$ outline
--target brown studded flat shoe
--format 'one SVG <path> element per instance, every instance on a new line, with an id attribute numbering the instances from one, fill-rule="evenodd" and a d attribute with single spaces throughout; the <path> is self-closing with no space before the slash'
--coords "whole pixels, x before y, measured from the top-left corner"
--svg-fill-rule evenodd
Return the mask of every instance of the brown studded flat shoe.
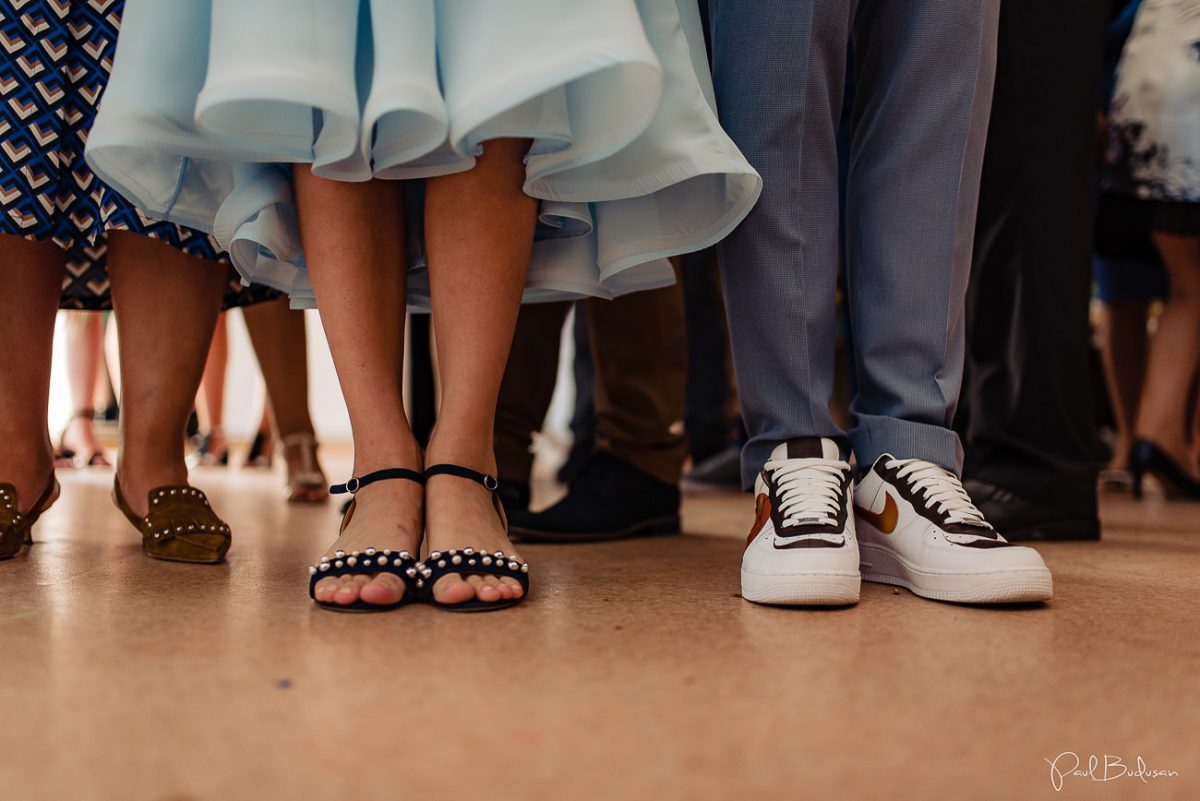
<path id="1" fill-rule="evenodd" d="M 119 483 L 114 481 L 112 496 L 115 504 L 142 536 L 144 552 L 151 557 L 161 560 L 194 563 L 216 564 L 222 561 L 231 544 L 230 527 L 214 513 L 203 491 L 187 485 L 155 487 L 148 495 L 148 516 L 140 517 L 132 510 L 122 494 Z"/>
<path id="2" fill-rule="evenodd" d="M 0 560 L 9 559 L 17 555 L 24 546 L 32 542 L 31 530 L 36 521 L 49 505 L 58 488 L 55 474 L 51 471 L 46 487 L 28 512 L 21 513 L 16 488 L 10 483 L 0 483 Z"/>

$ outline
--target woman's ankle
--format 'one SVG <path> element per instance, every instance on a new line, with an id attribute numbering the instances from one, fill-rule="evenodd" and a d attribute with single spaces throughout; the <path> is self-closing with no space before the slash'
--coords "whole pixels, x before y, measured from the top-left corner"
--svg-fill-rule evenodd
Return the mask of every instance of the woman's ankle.
<path id="1" fill-rule="evenodd" d="M 35 447 L 14 447 L 12 443 L 5 443 L 0 461 L 0 483 L 8 483 L 15 486 L 20 503 L 24 506 L 30 505 L 44 489 L 48 482 L 48 478 L 54 470 L 54 461 L 52 451 L 43 445 Z"/>
<path id="2" fill-rule="evenodd" d="M 489 474 L 495 474 L 498 466 L 491 437 L 487 436 L 474 439 L 448 436 L 440 436 L 435 430 L 426 452 L 427 465 L 440 464 L 454 464 Z"/>
<path id="3" fill-rule="evenodd" d="M 116 470 L 116 476 L 123 489 L 143 495 L 147 494 L 153 489 L 161 486 L 186 484 L 188 480 L 188 468 L 181 453 L 178 458 L 151 457 L 133 453 L 123 449 L 119 454 Z"/>
<path id="4" fill-rule="evenodd" d="M 360 445 L 355 443 L 353 475 L 359 476 L 379 470 L 395 468 L 401 468 L 419 471 L 425 468 L 425 454 L 414 438 L 408 441 L 400 441 L 385 443 L 376 442 Z"/>
<path id="5" fill-rule="evenodd" d="M 96 439 L 94 425 L 92 419 L 87 417 L 76 416 L 69 421 L 63 432 L 62 443 L 64 447 L 78 450 L 83 449 L 92 449 L 96 447 Z"/>

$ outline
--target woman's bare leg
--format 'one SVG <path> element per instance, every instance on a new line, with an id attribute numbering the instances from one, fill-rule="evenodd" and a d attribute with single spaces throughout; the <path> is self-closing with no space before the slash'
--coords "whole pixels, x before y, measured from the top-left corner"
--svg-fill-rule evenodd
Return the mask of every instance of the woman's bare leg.
<path id="1" fill-rule="evenodd" d="M 93 407 L 103 354 L 103 314 L 75 311 L 64 314 L 66 330 L 66 363 L 72 401 L 72 415 L 63 433 L 60 444 L 63 451 L 72 451 L 85 462 L 99 449 L 95 434 L 92 416 L 85 413 Z"/>
<path id="2" fill-rule="evenodd" d="M 402 395 L 404 322 L 406 283 L 404 256 L 402 186 L 396 182 L 343 183 L 315 177 L 307 164 L 295 167 L 295 192 L 302 243 L 321 316 L 351 420 L 354 449 L 354 476 L 386 468 L 422 469 L 422 455 L 405 415 Z M 330 550 L 363 550 L 370 547 L 419 552 L 423 525 L 423 490 L 419 484 L 401 479 L 374 483 L 356 493 L 354 513 Z M 350 604 L 357 600 L 384 605 L 399 601 L 404 592 L 403 582 L 391 573 L 325 578 L 314 587 L 317 601 Z"/>
<path id="3" fill-rule="evenodd" d="M 198 397 L 197 410 L 202 432 L 208 437 L 204 462 L 210 464 L 219 462 L 227 448 L 223 427 L 223 409 L 228 359 L 228 320 L 223 312 L 218 318 L 206 359 Z"/>
<path id="4" fill-rule="evenodd" d="M 63 252 L 51 243 L 29 241 L 10 235 L 0 233 L 0 297 L 20 301 L 6 303 L 0 320 L 0 390 L 0 481 L 15 485 L 22 511 L 28 513 L 42 492 L 53 469 L 52 450 L 46 417 L 49 394 L 54 325 L 65 270 Z"/>
<path id="5" fill-rule="evenodd" d="M 1130 449 L 1133 443 L 1133 426 L 1138 414 L 1146 368 L 1148 340 L 1147 325 L 1148 304 L 1142 300 L 1102 304 L 1101 323 L 1102 332 L 1100 349 L 1113 410 L 1115 434 L 1110 469 L 1127 469 Z"/>
<path id="6" fill-rule="evenodd" d="M 121 376 L 121 444 L 117 472 L 124 496 L 136 514 L 146 515 L 149 491 L 158 486 L 187 483 L 187 469 L 184 457 L 185 429 L 198 389 L 223 296 L 227 272 L 225 266 L 193 258 L 164 243 L 130 232 L 112 231 L 109 237 L 109 270 L 115 314 L 119 322 Z"/>
<path id="7" fill-rule="evenodd" d="M 290 485 L 291 477 L 305 470 L 304 455 L 299 447 L 288 446 L 286 438 L 296 434 L 315 435 L 309 409 L 306 334 L 304 312 L 290 309 L 286 297 L 277 300 L 259 304 L 242 309 L 266 387 L 267 403 L 273 425 L 262 430 L 274 428 L 271 439 L 285 444 L 283 449 Z M 324 499 L 328 493 L 324 486 L 294 488 L 293 500 L 315 501 Z M 322 471 L 313 454 L 315 471 Z"/>
<path id="8" fill-rule="evenodd" d="M 110 314 L 104 335 L 104 344 L 105 362 L 114 395 L 118 402 L 118 407 L 121 394 L 121 384 L 119 346 L 119 337 L 118 322 L 115 316 Z"/>
<path id="9" fill-rule="evenodd" d="M 1190 405 L 1191 428 L 1190 435 L 1191 465 L 1200 475 L 1200 365 L 1197 365 L 1197 374 L 1194 379 L 1193 390 Z"/>
<path id="10" fill-rule="evenodd" d="M 1155 241 L 1165 263 L 1169 278 L 1169 294 L 1150 345 L 1150 353 L 1141 405 L 1135 430 L 1138 437 L 1152 440 L 1180 465 L 1195 476 L 1196 470 L 1188 443 L 1192 424 L 1191 395 L 1200 361 L 1200 237 L 1186 237 L 1155 233 Z"/>
<path id="11" fill-rule="evenodd" d="M 472 171 L 428 180 L 426 191 L 426 247 L 429 260 L 434 329 L 442 391 L 438 421 L 428 448 L 428 463 L 452 463 L 494 475 L 497 469 L 492 440 L 497 398 L 512 340 L 531 255 L 538 202 L 522 192 L 528 140 L 491 140 Z M 427 490 L 429 548 L 437 550 L 466 547 L 514 552 L 487 492 L 473 483 L 449 475 L 431 478 Z M 432 588 L 442 603 L 460 603 L 476 597 L 487 602 L 520 596 L 522 587 L 512 578 L 447 575 Z"/>

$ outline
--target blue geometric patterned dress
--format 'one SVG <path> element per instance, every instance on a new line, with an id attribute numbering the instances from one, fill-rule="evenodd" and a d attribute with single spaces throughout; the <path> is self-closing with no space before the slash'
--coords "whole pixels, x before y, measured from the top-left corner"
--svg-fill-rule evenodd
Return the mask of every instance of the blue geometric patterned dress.
<path id="1" fill-rule="evenodd" d="M 212 237 L 172 223 L 151 220 L 97 178 L 84 161 L 84 147 L 111 69 L 124 0 L 0 0 L 0 232 L 38 241 L 52 241 L 65 252 L 66 264 L 60 307 L 97 310 L 111 308 L 106 263 L 106 230 L 129 230 L 159 239 L 190 255 L 215 261 L 228 261 Z M 244 288 L 232 269 L 225 306 L 245 305 L 278 295 L 265 287 Z"/>

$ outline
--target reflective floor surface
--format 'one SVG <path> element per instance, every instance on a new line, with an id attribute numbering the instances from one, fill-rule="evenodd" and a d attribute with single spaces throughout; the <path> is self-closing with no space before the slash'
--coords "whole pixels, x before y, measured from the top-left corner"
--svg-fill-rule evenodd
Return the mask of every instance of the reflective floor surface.
<path id="1" fill-rule="evenodd" d="M 748 496 L 735 493 L 689 496 L 683 537 L 578 546 L 525 546 L 535 586 L 525 606 L 492 614 L 457 615 L 417 606 L 375 615 L 330 613 L 313 607 L 306 597 L 306 566 L 335 534 L 336 507 L 288 508 L 275 475 L 205 468 L 194 476 L 236 533 L 228 564 L 216 567 L 167 564 L 144 557 L 137 536 L 108 502 L 111 472 L 87 471 L 64 476 L 64 496 L 36 527 L 37 545 L 0 567 L 0 798 L 8 801 L 229 801 L 233 799 L 690 799 L 1200 799 L 1200 505 L 1107 498 L 1103 542 L 1039 545 L 1056 578 L 1056 598 L 1046 606 L 971 608 L 927 601 L 889 587 L 866 584 L 858 607 L 821 611 L 753 606 L 738 598 L 738 561 L 752 513 Z M 1071 754 L 1119 757 L 1123 765 L 1180 774 L 1150 779 L 1071 775 Z M 1061 756 L 1062 790 L 1052 788 L 1049 761 Z"/>

